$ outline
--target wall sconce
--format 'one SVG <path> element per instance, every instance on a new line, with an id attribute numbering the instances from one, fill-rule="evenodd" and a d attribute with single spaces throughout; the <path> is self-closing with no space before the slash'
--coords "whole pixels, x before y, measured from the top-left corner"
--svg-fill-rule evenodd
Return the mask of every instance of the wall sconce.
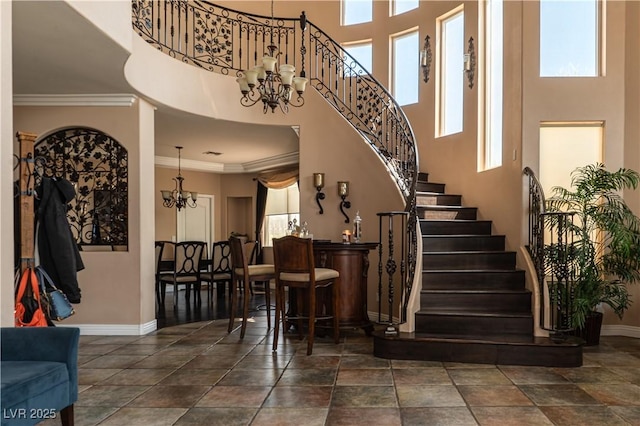
<path id="1" fill-rule="evenodd" d="M 338 193 L 341 198 L 340 209 L 345 218 L 345 223 L 349 223 L 351 221 L 346 213 L 345 214 L 344 208 L 350 209 L 351 205 L 350 201 L 346 201 L 346 198 L 349 194 L 349 181 L 338 181 Z"/>
<path id="2" fill-rule="evenodd" d="M 429 80 L 431 63 L 432 61 L 432 53 L 430 43 L 430 35 L 426 35 L 424 40 L 424 44 L 422 49 L 420 52 L 420 63 L 423 75 L 423 80 L 426 84 Z"/>
<path id="3" fill-rule="evenodd" d="M 468 87 L 473 90 L 474 82 L 474 77 L 476 62 L 475 50 L 474 45 L 474 40 L 471 36 L 468 41 L 468 50 L 466 54 L 464 54 L 464 71 L 467 77 L 468 81 Z"/>
<path id="4" fill-rule="evenodd" d="M 313 173 L 313 180 L 314 186 L 317 191 L 316 197 L 316 201 L 319 207 L 319 214 L 323 214 L 323 209 L 321 205 L 320 200 L 325 200 L 325 193 L 321 192 L 324 185 L 324 173 Z"/>

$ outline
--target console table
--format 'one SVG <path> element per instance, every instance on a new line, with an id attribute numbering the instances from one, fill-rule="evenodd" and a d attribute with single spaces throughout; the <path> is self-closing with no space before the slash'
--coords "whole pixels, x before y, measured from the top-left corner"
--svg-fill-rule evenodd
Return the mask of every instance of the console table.
<path id="1" fill-rule="evenodd" d="M 313 242 L 315 263 L 317 267 L 336 269 L 340 275 L 335 284 L 339 286 L 340 292 L 340 328 L 363 328 L 368 336 L 373 330 L 373 324 L 369 321 L 367 313 L 367 280 L 369 264 L 368 256 L 369 251 L 378 248 L 378 243 L 352 243 L 348 244 L 318 240 Z"/>

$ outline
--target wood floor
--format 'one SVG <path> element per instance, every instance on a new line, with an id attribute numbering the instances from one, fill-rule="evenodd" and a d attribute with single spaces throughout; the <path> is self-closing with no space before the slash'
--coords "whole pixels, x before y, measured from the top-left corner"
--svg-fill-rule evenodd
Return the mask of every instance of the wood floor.
<path id="1" fill-rule="evenodd" d="M 195 306 L 192 293 L 190 303 L 186 304 L 184 290 L 179 291 L 178 296 L 178 303 L 175 310 L 173 304 L 173 293 L 167 293 L 164 306 L 156 306 L 156 316 L 158 329 L 178 325 L 212 320 L 229 319 L 230 303 L 229 292 L 218 294 L 214 288 L 212 300 L 209 300 L 206 287 L 201 290 L 201 303 Z M 256 290 L 250 300 L 250 312 L 254 315 L 266 315 L 264 295 Z M 239 308 L 243 299 L 239 297 Z"/>

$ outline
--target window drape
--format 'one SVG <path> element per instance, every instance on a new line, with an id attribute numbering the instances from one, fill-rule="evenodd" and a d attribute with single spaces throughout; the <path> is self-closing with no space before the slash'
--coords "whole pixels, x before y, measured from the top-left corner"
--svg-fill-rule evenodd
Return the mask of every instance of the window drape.
<path id="1" fill-rule="evenodd" d="M 259 173 L 257 180 L 256 209 L 256 240 L 259 244 L 258 254 L 257 259 L 260 264 L 263 260 L 262 247 L 264 242 L 262 240 L 262 229 L 265 217 L 268 189 L 283 189 L 297 182 L 299 178 L 299 168 L 297 164 L 295 165 L 282 167 L 277 169 L 269 170 Z"/>

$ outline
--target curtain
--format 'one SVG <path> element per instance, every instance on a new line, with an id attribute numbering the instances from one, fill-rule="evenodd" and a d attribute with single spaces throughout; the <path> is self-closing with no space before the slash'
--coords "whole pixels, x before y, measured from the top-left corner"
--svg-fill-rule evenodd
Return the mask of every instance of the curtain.
<path id="1" fill-rule="evenodd" d="M 290 186 L 298 181 L 299 177 L 299 169 L 297 165 L 287 166 L 277 169 L 266 171 L 259 173 L 257 180 L 265 186 L 265 187 L 273 189 L 282 189 Z"/>
<path id="2" fill-rule="evenodd" d="M 265 216 L 266 205 L 268 190 L 268 188 L 262 184 L 262 183 L 259 179 L 257 183 L 256 208 L 256 240 L 259 246 L 258 248 L 256 261 L 259 263 L 263 263 L 263 255 L 261 249 L 263 245 L 261 238 L 262 234 L 261 234 Z"/>
<path id="3" fill-rule="evenodd" d="M 257 257 L 258 264 L 263 262 L 263 254 L 261 249 L 264 243 L 261 241 L 262 233 L 262 229 L 265 217 L 266 205 L 268 189 L 283 189 L 297 182 L 299 178 L 299 166 L 297 164 L 289 166 L 285 166 L 281 168 L 265 171 L 258 174 L 257 181 L 256 212 L 256 241 L 258 241 L 259 247 Z"/>

